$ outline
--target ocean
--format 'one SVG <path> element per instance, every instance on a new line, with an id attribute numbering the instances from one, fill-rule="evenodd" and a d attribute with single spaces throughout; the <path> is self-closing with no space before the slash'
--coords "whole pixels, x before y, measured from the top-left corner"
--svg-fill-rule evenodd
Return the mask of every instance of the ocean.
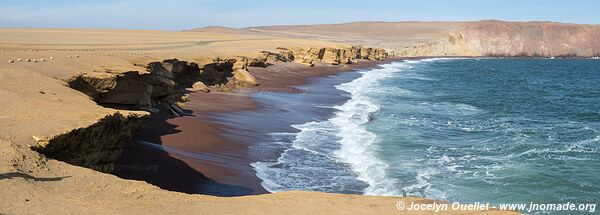
<path id="1" fill-rule="evenodd" d="M 436 59 L 410 60 L 388 63 L 378 67 L 313 79 L 309 84 L 300 86 L 306 93 L 290 94 L 268 92 L 258 93 L 252 96 L 263 108 L 225 116 L 233 126 L 240 122 L 255 122 L 260 125 L 254 131 L 235 135 L 255 135 L 260 143 L 251 147 L 250 153 L 258 161 L 252 164 L 267 191 L 304 190 L 372 195 L 413 196 L 460 202 L 521 203 L 563 203 L 567 202 L 588 203 L 600 203 L 600 61 L 580 59 Z"/>

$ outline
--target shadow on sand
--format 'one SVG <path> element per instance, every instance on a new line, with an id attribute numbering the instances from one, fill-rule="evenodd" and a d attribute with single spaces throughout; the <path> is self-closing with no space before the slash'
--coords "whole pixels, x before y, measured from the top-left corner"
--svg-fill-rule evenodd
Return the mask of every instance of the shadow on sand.
<path id="1" fill-rule="evenodd" d="M 139 142 L 149 142 L 162 145 L 161 136 L 182 132 L 176 128 L 177 126 L 168 123 L 167 120 L 174 117 L 168 110 L 163 110 L 159 113 L 153 114 L 144 129 L 138 132 L 125 146 L 122 154 L 116 163 L 112 174 L 116 175 L 122 178 L 145 181 L 152 184 L 167 190 L 193 194 L 204 194 L 218 196 L 240 196 L 254 194 L 254 189 L 241 186 L 220 183 L 207 177 L 194 169 L 184 162 L 174 157 L 170 156 L 168 152 L 164 150 L 159 150 L 160 146 L 152 147 Z M 184 112 L 189 114 L 192 112 L 184 109 Z"/>
<path id="2" fill-rule="evenodd" d="M 65 178 L 69 178 L 71 176 L 57 177 L 49 177 L 45 178 L 41 177 L 35 177 L 25 173 L 19 172 L 10 172 L 8 173 L 0 173 L 0 180 L 7 179 L 19 178 L 23 178 L 28 180 L 32 180 L 40 182 L 60 181 L 61 180 Z"/>

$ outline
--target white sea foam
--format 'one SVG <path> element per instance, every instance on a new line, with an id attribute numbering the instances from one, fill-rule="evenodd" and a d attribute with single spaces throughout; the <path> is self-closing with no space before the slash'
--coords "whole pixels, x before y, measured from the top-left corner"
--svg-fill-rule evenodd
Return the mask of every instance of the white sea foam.
<path id="1" fill-rule="evenodd" d="M 433 188 L 431 183 L 428 181 L 431 177 L 439 173 L 438 171 L 432 168 L 426 168 L 422 169 L 418 169 L 415 179 L 416 179 L 416 183 L 402 188 L 403 190 L 411 195 L 417 195 L 419 196 L 439 199 L 446 199 L 446 195 L 443 191 Z"/>
<path id="2" fill-rule="evenodd" d="M 440 61 L 457 60 L 463 60 L 468 58 L 453 57 L 455 58 L 448 57 L 450 58 L 429 58 L 420 60 L 420 62 L 425 62 Z"/>
<path id="3" fill-rule="evenodd" d="M 365 126 L 370 120 L 371 114 L 379 110 L 379 106 L 370 97 L 370 93 L 377 88 L 377 82 L 398 72 L 407 64 L 403 63 L 391 63 L 393 64 L 383 65 L 383 68 L 363 72 L 363 76 L 351 82 L 342 84 L 335 87 L 351 94 L 351 99 L 344 104 L 336 108 L 339 110 L 334 117 L 328 120 L 340 128 L 338 135 L 339 139 L 340 149 L 334 152 L 336 156 L 341 161 L 350 164 L 351 168 L 357 173 L 358 179 L 367 183 L 368 187 L 365 189 L 364 194 L 369 195 L 401 195 L 400 190 L 394 189 L 397 183 L 396 179 L 387 177 L 386 172 L 388 168 L 387 164 L 378 158 L 375 145 L 377 140 L 377 135 L 367 130 Z"/>
<path id="4" fill-rule="evenodd" d="M 328 120 L 322 121 L 314 121 L 292 126 L 300 131 L 292 138 L 290 147 L 274 162 L 258 162 L 251 164 L 257 172 L 257 176 L 263 180 L 262 187 L 271 192 L 275 192 L 293 189 L 320 190 L 339 192 L 335 187 L 350 187 L 358 184 L 352 181 L 357 179 L 366 185 L 357 185 L 365 187 L 363 193 L 367 195 L 402 195 L 403 191 L 399 188 L 397 179 L 386 176 L 389 165 L 379 159 L 376 151 L 377 135 L 367 130 L 366 125 L 371 119 L 371 115 L 380 108 L 371 96 L 381 94 L 377 82 L 391 76 L 412 64 L 422 61 L 406 61 L 383 65 L 379 68 L 361 72 L 362 76 L 350 82 L 338 85 L 337 89 L 350 93 L 351 98 L 343 105 L 332 107 L 337 110 L 334 116 Z M 347 171 L 335 169 L 335 165 L 326 163 L 338 161 L 351 168 Z M 320 174 L 316 180 L 305 174 Z M 427 176 L 419 176 L 421 181 L 426 180 Z M 339 145 L 330 143 L 336 140 Z M 272 134 L 278 136 L 282 134 Z"/>
<path id="5" fill-rule="evenodd" d="M 408 64 L 417 64 L 425 62 L 443 61 L 458 60 L 465 59 L 467 58 L 424 58 L 426 59 L 412 60 L 407 60 L 403 61 L 403 63 Z M 408 67 L 412 68 L 411 66 Z"/>

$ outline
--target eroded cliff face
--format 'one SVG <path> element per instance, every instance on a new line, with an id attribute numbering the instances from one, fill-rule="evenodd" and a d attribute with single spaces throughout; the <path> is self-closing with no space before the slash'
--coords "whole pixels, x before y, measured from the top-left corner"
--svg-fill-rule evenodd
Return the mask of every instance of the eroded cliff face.
<path id="1" fill-rule="evenodd" d="M 52 137 L 47 140 L 38 140 L 40 146 L 33 149 L 51 158 L 60 160 L 68 163 L 93 169 L 104 172 L 108 172 L 112 171 L 114 163 L 120 156 L 124 145 L 131 138 L 133 134 L 144 126 L 148 114 L 138 113 L 129 113 L 124 115 L 118 112 L 114 114 L 106 116 L 88 127 L 75 129 L 67 133 Z"/>
<path id="2" fill-rule="evenodd" d="M 424 44 L 424 45 L 408 47 L 404 49 L 400 50 L 395 53 L 396 56 L 405 57 L 440 56 L 480 56 L 480 53 L 468 47 L 466 39 L 462 33 L 457 32 L 455 33 L 450 33 L 447 38 L 445 38 L 432 42 Z"/>
<path id="3" fill-rule="evenodd" d="M 206 85 L 216 88 L 231 84 L 243 83 L 247 86 L 253 85 L 246 83 L 256 78 L 245 71 L 246 63 L 239 64 L 237 70 L 233 70 L 237 59 L 215 59 L 211 62 L 201 66 L 195 63 L 182 61 L 175 59 L 169 59 L 161 62 L 153 62 L 148 64 L 146 71 L 132 71 L 116 74 L 95 72 L 78 75 L 68 80 L 67 83 L 70 87 L 87 95 L 99 105 L 120 109 L 147 110 L 138 112 L 124 111 L 128 114 L 116 113 L 105 117 L 90 126 L 73 130 L 67 133 L 47 138 L 34 137 L 39 145 L 33 149 L 51 158 L 59 160 L 72 164 L 106 172 L 112 172 L 114 163 L 121 154 L 123 147 L 136 131 L 143 127 L 150 112 L 156 112 L 161 110 L 171 110 L 176 116 L 182 112 L 176 105 L 177 102 L 185 101 L 187 91 L 202 90 L 200 86 L 207 87 Z"/>
<path id="4" fill-rule="evenodd" d="M 525 22 L 521 23 L 494 21 L 480 21 L 482 22 L 464 23 L 460 29 L 447 35 L 449 37 L 419 46 L 408 47 L 397 52 L 398 56 L 507 56 L 530 57 L 591 57 L 600 56 L 600 26 L 567 24 L 546 22 Z"/>
<path id="5" fill-rule="evenodd" d="M 150 75 L 146 73 L 142 73 L 135 71 L 132 71 L 119 74 L 93 73 L 87 73 L 79 75 L 68 80 L 68 86 L 72 88 L 84 93 L 99 104 L 117 104 L 137 106 L 149 106 L 151 101 L 151 95 L 153 91 L 153 86 L 149 84 L 150 80 Z"/>
<path id="6" fill-rule="evenodd" d="M 261 84 L 248 70 L 249 66 L 267 67 L 270 62 L 294 62 L 312 66 L 316 63 L 335 64 L 346 64 L 353 63 L 360 59 L 375 60 L 383 60 L 389 56 L 383 49 L 365 48 L 357 46 L 344 49 L 326 48 L 294 49 L 278 48 L 274 51 L 264 51 L 259 56 L 251 57 L 215 58 L 201 64 L 173 59 L 168 59 L 161 62 L 152 62 L 147 65 L 145 71 L 130 71 L 116 74 L 96 72 L 80 74 L 66 81 L 70 87 L 87 95 L 98 104 L 118 109 L 145 110 L 152 113 L 162 110 L 170 110 L 176 115 L 181 114 L 181 110 L 177 107 L 176 103 L 186 101 L 186 94 L 191 91 L 199 91 L 208 92 L 212 90 L 227 91 L 237 87 L 255 86 Z M 107 172 L 112 170 L 113 164 L 120 155 L 124 145 L 136 131 L 144 126 L 145 120 L 149 114 L 131 114 L 123 115 L 119 113 L 107 116 L 89 127 L 76 129 L 67 133 L 46 139 L 38 139 L 39 146 L 34 149 L 48 157 L 72 164 Z"/>
<path id="7" fill-rule="evenodd" d="M 274 51 L 263 51 L 259 57 L 214 58 L 208 63 L 200 64 L 172 59 L 159 62 L 153 62 L 148 65 L 146 71 L 132 71 L 116 74 L 95 72 L 82 74 L 74 77 L 67 81 L 70 87 L 84 93 L 99 104 L 118 108 L 141 109 L 153 112 L 162 107 L 185 101 L 187 92 L 197 90 L 206 92 L 213 90 L 229 91 L 237 86 L 247 87 L 260 84 L 253 75 L 248 72 L 247 67 L 252 66 L 266 67 L 269 62 L 293 62 L 312 66 L 316 63 L 335 64 L 333 65 L 353 63 L 360 59 L 371 60 L 382 60 L 388 57 L 388 53 L 384 49 L 368 48 L 356 46 L 349 48 L 322 48 L 296 49 L 278 48 Z"/>
<path id="8" fill-rule="evenodd" d="M 583 57 L 598 56 L 600 53 L 600 26 L 578 25 L 544 22 L 510 23 L 495 21 L 475 22 L 465 26 L 464 33 L 466 39 L 467 37 L 466 45 L 472 49 L 483 55 L 525 56 L 579 56 Z"/>
<path id="9" fill-rule="evenodd" d="M 118 74 L 103 73 L 95 72 L 82 74 L 67 80 L 68 85 L 72 88 L 84 93 L 99 104 L 119 108 L 148 110 L 152 112 L 157 111 L 156 108 L 172 105 L 178 102 L 182 102 L 186 100 L 185 94 L 189 91 L 199 90 L 203 91 L 207 89 L 193 89 L 201 83 L 205 86 L 209 86 L 218 89 L 226 85 L 238 83 L 234 76 L 235 71 L 234 67 L 238 61 L 243 63 L 240 69 L 246 69 L 246 64 L 243 60 L 233 59 L 217 59 L 212 62 L 200 66 L 196 63 L 170 59 L 159 62 L 153 62 L 148 65 L 146 71 L 131 71 Z M 250 80 L 255 77 L 250 76 L 245 78 Z"/>
<path id="10" fill-rule="evenodd" d="M 307 65 L 308 66 L 312 66 L 316 63 L 321 63 L 337 65 L 342 64 L 351 64 L 361 59 L 368 60 L 382 60 L 388 58 L 389 54 L 384 49 L 374 48 L 370 48 L 359 46 L 353 46 L 350 48 L 314 48 L 304 49 L 300 48 L 294 49 L 279 48 L 275 51 L 263 51 L 263 60 L 268 61 L 293 62 Z"/>

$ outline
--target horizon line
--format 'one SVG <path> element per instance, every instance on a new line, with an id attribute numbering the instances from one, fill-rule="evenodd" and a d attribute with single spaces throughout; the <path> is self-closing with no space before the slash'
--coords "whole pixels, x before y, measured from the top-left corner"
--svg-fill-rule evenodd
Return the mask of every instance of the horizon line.
<path id="1" fill-rule="evenodd" d="M 600 26 L 600 24 L 579 23 L 543 20 L 528 20 L 510 21 L 498 19 L 480 19 L 482 20 L 460 21 L 422 21 L 416 20 L 394 21 L 374 21 L 376 20 L 358 21 L 332 23 L 325 23 L 303 24 L 286 24 L 264 25 L 260 25 L 241 27 L 237 28 L 224 25 L 209 25 L 176 30 L 152 29 L 119 28 L 105 28 L 83 27 L 29 27 L 7 26 L 0 26 L 0 29 L 50 29 L 77 30 L 75 29 L 84 30 L 129 30 L 154 31 L 177 32 L 183 32 L 212 27 L 217 27 L 240 30 L 246 29 L 268 27 L 287 27 L 306 26 L 329 25 L 339 25 L 359 23 L 464 23 L 487 22 L 521 23 L 550 23 L 570 25 L 596 26 Z"/>

